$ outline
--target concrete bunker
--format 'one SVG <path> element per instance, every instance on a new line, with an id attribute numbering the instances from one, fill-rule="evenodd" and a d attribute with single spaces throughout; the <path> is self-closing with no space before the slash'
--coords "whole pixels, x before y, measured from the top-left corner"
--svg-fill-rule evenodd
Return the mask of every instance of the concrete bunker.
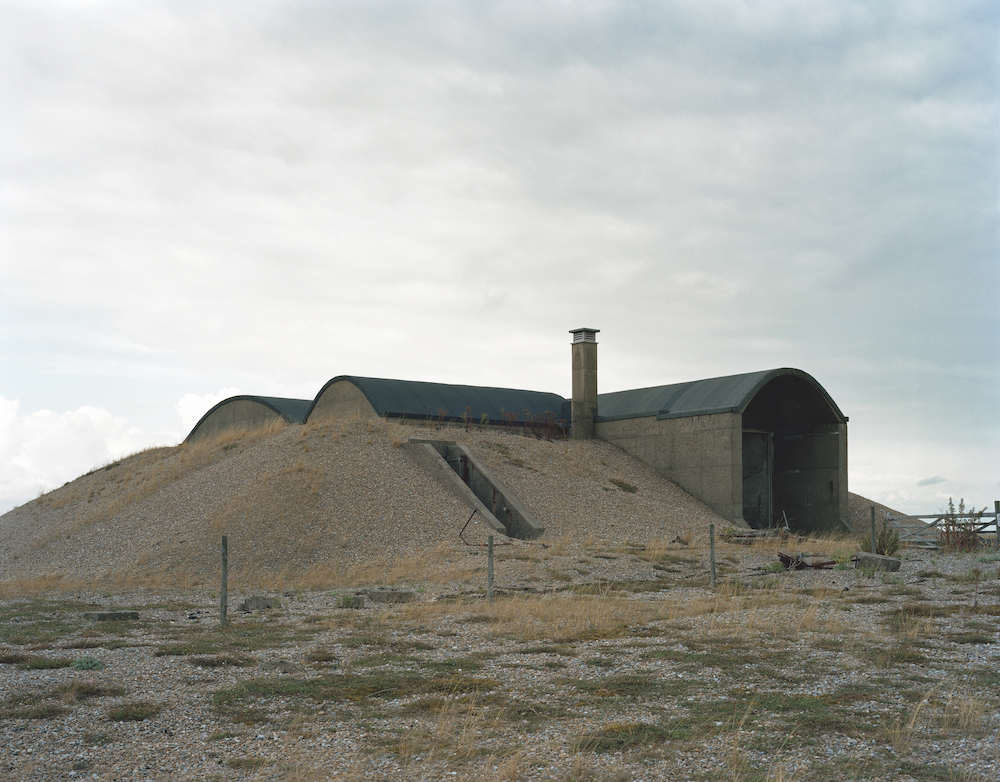
<path id="1" fill-rule="evenodd" d="M 305 422 L 307 414 L 312 402 L 308 400 L 244 395 L 229 398 L 218 403 L 205 414 L 192 429 L 185 442 L 195 442 L 219 436 L 227 431 L 260 429 L 277 422 L 289 424 L 301 424 Z"/>
<path id="2" fill-rule="evenodd" d="M 847 527 L 847 419 L 826 392 L 808 373 L 787 368 L 600 395 L 595 431 L 598 438 L 612 442 L 649 465 L 727 518 L 754 528 L 767 528 L 788 519 L 789 525 L 802 532 Z"/>
<path id="3" fill-rule="evenodd" d="M 572 399 L 536 391 L 339 375 L 328 381 L 312 401 L 240 395 L 219 403 L 202 418 L 187 438 L 189 442 L 217 435 L 228 429 L 251 429 L 279 421 L 295 423 L 356 418 L 387 418 L 413 422 L 497 426 L 521 426 L 539 436 L 557 436 L 568 433 L 575 439 L 601 439 L 618 446 L 738 525 L 761 528 L 785 522 L 800 532 L 848 528 L 847 419 L 820 384 L 802 370 L 785 368 L 598 395 L 597 328 L 572 329 Z M 432 452 L 446 465 L 453 455 L 424 443 Z M 475 499 L 489 514 L 493 489 L 486 500 Z M 458 482 L 462 491 L 477 496 L 470 483 Z M 495 530 L 504 531 L 508 527 L 494 516 Z"/>

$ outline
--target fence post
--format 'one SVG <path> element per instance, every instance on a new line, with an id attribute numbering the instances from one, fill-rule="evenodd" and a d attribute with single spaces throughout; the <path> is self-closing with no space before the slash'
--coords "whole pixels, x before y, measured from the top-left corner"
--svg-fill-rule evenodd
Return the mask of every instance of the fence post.
<path id="1" fill-rule="evenodd" d="M 221 574 L 220 609 L 220 625 L 225 626 L 227 622 L 228 581 L 228 547 L 227 536 L 223 535 L 221 542 Z"/>
<path id="2" fill-rule="evenodd" d="M 871 534 L 871 552 L 873 555 L 877 554 L 876 545 L 876 524 L 875 520 L 876 510 L 872 505 L 870 510 L 871 514 L 870 528 Z"/>
<path id="3" fill-rule="evenodd" d="M 1000 550 L 1000 500 L 995 500 L 995 520 L 994 524 L 995 528 L 994 549 Z"/>
<path id="4" fill-rule="evenodd" d="M 487 597 L 488 603 L 494 603 L 494 539 L 493 535 L 488 535 L 488 562 L 487 585 Z"/>
<path id="5" fill-rule="evenodd" d="M 710 540 L 710 561 L 711 587 L 714 591 L 716 588 L 716 567 L 715 544 L 715 527 L 714 523 L 709 526 Z"/>

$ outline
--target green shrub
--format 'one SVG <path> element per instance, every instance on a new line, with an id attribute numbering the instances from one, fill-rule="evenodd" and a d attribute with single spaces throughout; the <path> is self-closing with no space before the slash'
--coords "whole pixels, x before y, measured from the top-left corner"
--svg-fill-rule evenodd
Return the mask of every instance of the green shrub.
<path id="1" fill-rule="evenodd" d="M 76 660 L 71 667 L 76 670 L 99 670 L 103 668 L 104 664 L 101 660 L 89 655 L 84 655 Z"/>
<path id="2" fill-rule="evenodd" d="M 875 541 L 876 547 L 875 554 L 886 556 L 895 556 L 899 549 L 900 545 L 900 541 L 898 533 L 888 525 L 888 520 L 884 518 L 880 524 L 876 524 L 876 532 Z M 859 540 L 859 546 L 862 551 L 871 552 L 871 538 L 870 533 L 862 536 Z"/>
<path id="3" fill-rule="evenodd" d="M 942 523 L 941 545 L 945 550 L 954 551 L 975 551 L 980 545 L 979 535 L 977 531 L 986 508 L 976 512 L 974 507 L 966 508 L 962 497 L 956 509 L 953 498 L 949 498 L 947 511 L 944 515 Z"/>

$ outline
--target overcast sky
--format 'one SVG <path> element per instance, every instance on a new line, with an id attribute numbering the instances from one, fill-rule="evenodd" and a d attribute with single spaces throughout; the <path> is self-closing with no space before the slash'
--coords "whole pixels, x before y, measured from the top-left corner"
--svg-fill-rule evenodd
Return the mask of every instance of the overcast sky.
<path id="1" fill-rule="evenodd" d="M 601 392 L 782 367 L 797 367 L 816 377 L 850 418 L 850 489 L 908 512 L 936 512 L 952 496 L 982 507 L 1000 498 L 999 7 L 995 1 L 660 0 L 656 2 L 448 2 L 0 0 L 0 513 L 115 457 L 155 444 L 177 444 L 212 403 L 236 393 L 312 398 L 331 376 L 349 374 L 570 392 L 570 328 L 599 327 Z"/>

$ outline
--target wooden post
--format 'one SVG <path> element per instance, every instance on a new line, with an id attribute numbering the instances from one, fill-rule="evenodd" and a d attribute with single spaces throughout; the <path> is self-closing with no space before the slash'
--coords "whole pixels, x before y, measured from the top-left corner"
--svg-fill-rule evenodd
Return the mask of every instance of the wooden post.
<path id="1" fill-rule="evenodd" d="M 877 554 L 876 545 L 876 521 L 875 523 L 876 510 L 874 506 L 871 506 L 870 511 L 871 516 L 870 521 L 871 547 L 871 554 Z"/>
<path id="2" fill-rule="evenodd" d="M 487 585 L 487 601 L 492 604 L 494 601 L 494 539 L 493 535 L 488 535 L 488 562 Z"/>
<path id="3" fill-rule="evenodd" d="M 994 500 L 994 525 L 995 531 L 994 544 L 994 548 L 1000 551 L 1000 500 Z"/>
<path id="4" fill-rule="evenodd" d="M 221 543 L 221 565 L 222 569 L 220 599 L 220 625 L 225 626 L 227 622 L 228 581 L 228 545 L 227 536 L 223 535 Z"/>
<path id="5" fill-rule="evenodd" d="M 710 561 L 711 583 L 711 588 L 716 590 L 716 567 L 715 544 L 715 527 L 714 523 L 709 526 L 710 538 Z"/>

